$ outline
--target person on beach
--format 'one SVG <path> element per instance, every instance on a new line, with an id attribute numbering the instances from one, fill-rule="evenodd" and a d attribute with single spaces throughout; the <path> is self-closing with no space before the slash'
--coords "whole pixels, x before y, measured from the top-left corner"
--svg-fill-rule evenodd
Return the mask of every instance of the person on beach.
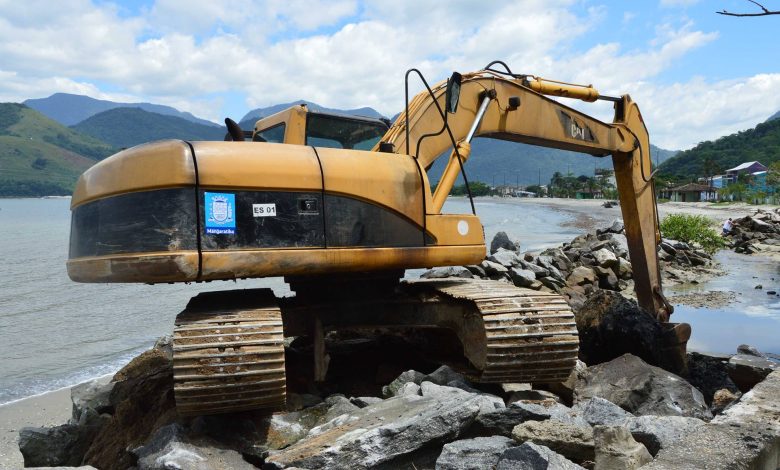
<path id="1" fill-rule="evenodd" d="M 732 218 L 727 218 L 729 219 L 724 222 L 723 226 L 722 231 L 723 229 L 722 235 L 729 235 L 733 228 L 733 225 Z"/>

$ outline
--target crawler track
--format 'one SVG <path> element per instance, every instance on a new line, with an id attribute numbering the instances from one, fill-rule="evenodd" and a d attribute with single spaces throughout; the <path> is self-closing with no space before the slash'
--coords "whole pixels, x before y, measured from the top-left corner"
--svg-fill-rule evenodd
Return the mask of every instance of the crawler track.
<path id="1" fill-rule="evenodd" d="M 469 374 L 471 379 L 480 382 L 556 382 L 565 381 L 576 363 L 579 343 L 574 315 L 567 303 L 560 295 L 516 287 L 510 284 L 493 281 L 477 280 L 423 280 L 412 283 L 452 299 L 473 304 L 476 314 L 481 316 L 484 333 L 471 331 L 460 333 L 467 356 L 474 368 Z M 471 325 L 479 325 L 472 321 Z"/>
<path id="2" fill-rule="evenodd" d="M 228 308 L 205 308 L 197 302 L 191 302 L 185 310 L 178 315 L 175 323 L 173 345 L 174 390 L 178 412 L 183 415 L 198 415 L 222 413 L 251 409 L 276 408 L 284 405 L 286 398 L 286 381 L 284 357 L 284 340 L 281 313 L 269 290 L 270 295 L 258 296 L 248 305 L 235 306 L 228 302 L 205 302 L 228 305 Z M 218 295 L 208 298 L 209 294 L 202 294 L 192 300 L 221 300 Z"/>

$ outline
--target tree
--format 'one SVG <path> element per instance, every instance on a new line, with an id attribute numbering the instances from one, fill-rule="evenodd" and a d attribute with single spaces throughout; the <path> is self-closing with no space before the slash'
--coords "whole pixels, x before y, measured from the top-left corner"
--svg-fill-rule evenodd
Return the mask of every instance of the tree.
<path id="1" fill-rule="evenodd" d="M 761 16 L 776 15 L 780 14 L 780 11 L 771 11 L 769 10 L 761 4 L 753 0 L 746 0 L 760 7 L 763 12 L 751 13 L 732 13 L 725 10 L 715 12 L 722 15 L 740 17 L 752 17 Z"/>

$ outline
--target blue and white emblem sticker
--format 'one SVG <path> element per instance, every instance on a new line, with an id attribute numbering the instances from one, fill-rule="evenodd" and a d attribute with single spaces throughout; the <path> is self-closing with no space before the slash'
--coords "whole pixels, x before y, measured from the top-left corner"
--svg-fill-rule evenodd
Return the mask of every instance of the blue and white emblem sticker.
<path id="1" fill-rule="evenodd" d="M 205 230 L 207 234 L 236 234 L 235 209 L 235 195 L 226 193 L 217 193 L 205 192 Z"/>

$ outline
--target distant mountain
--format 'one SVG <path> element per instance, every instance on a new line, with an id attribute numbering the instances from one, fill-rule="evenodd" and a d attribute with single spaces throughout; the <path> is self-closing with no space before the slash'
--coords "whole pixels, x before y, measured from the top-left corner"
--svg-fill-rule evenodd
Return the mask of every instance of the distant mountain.
<path id="1" fill-rule="evenodd" d="M 168 116 L 173 116 L 206 126 L 219 127 L 219 125 L 210 121 L 198 118 L 187 112 L 182 112 L 168 106 L 146 103 L 120 103 L 92 98 L 87 96 L 63 93 L 56 93 L 47 98 L 35 99 L 28 99 L 23 103 L 27 106 L 38 111 L 52 119 L 66 126 L 72 126 L 96 114 L 116 108 L 139 108 L 146 111 Z"/>
<path id="2" fill-rule="evenodd" d="M 780 160 L 780 119 L 772 119 L 758 125 L 754 128 L 743 131 L 711 141 L 702 142 L 692 149 L 683 151 L 660 166 L 659 172 L 662 176 L 671 177 L 682 180 L 693 180 L 699 177 L 719 174 L 744 162 L 757 161 L 767 165 Z"/>
<path id="3" fill-rule="evenodd" d="M 112 147 L 91 137 L 82 135 L 21 104 L 11 103 L 0 103 L 0 196 L 26 196 L 65 195 L 70 194 L 79 175 L 98 160 L 114 152 Z"/>
<path id="4" fill-rule="evenodd" d="M 595 157 L 585 154 L 486 138 L 476 138 L 472 143 L 472 153 L 465 166 L 466 174 L 470 181 L 480 181 L 492 185 L 515 185 L 548 184 L 554 173 L 559 172 L 565 175 L 570 172 L 574 176 L 584 175 L 593 176 L 596 168 L 612 168 L 612 157 Z M 439 158 L 428 173 L 432 183 L 438 181 L 446 163 L 446 158 Z M 676 151 L 664 150 L 651 145 L 651 151 L 654 163 L 658 159 L 659 163 L 671 157 Z"/>
<path id="5" fill-rule="evenodd" d="M 178 117 L 162 115 L 137 108 L 115 108 L 97 114 L 73 126 L 72 129 L 108 143 L 118 148 L 125 148 L 151 141 L 172 138 L 186 140 L 223 140 L 226 132 L 224 127 L 217 127 L 201 125 Z"/>
<path id="6" fill-rule="evenodd" d="M 240 121 L 241 127 L 248 130 L 253 129 L 255 122 L 262 117 L 266 117 L 296 105 L 306 104 L 311 111 L 323 112 L 336 114 L 361 116 L 373 118 L 382 118 L 383 116 L 375 110 L 369 107 L 364 107 L 355 109 L 343 110 L 324 107 L 315 103 L 303 100 L 299 100 L 293 102 L 275 105 L 264 108 L 258 108 L 250 111 L 243 116 Z"/>
<path id="7" fill-rule="evenodd" d="M 778 112 L 768 118 L 765 122 L 767 122 L 773 120 L 780 119 L 780 111 L 778 111 Z"/>

